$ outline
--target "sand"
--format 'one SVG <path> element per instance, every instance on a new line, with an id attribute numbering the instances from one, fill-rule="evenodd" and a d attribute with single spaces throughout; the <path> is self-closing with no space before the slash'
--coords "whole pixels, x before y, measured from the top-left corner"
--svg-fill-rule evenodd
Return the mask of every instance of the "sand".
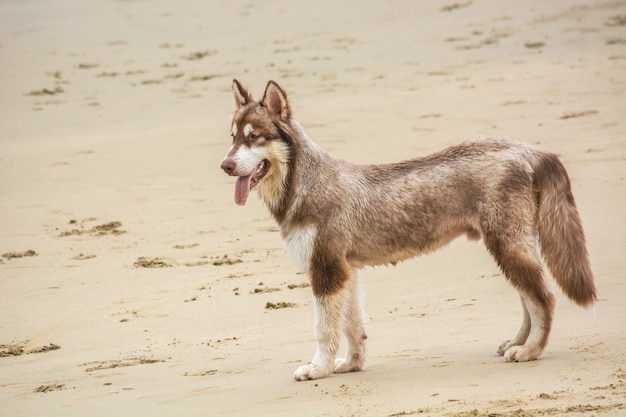
<path id="1" fill-rule="evenodd" d="M 85 2 L 31 0 L 0 3 L 0 323 L 0 416 L 390 416 L 413 415 L 498 416 L 626 416 L 626 186 L 626 1 L 493 2 L 489 1 L 297 2 L 263 1 L 172 2 L 163 0 Z M 333 155 L 361 162 L 387 162 L 429 153 L 476 136 L 501 136 L 535 144 L 559 153 L 571 176 L 573 189 L 584 224 L 600 297 L 594 313 L 574 306 L 550 280 L 559 300 L 550 343 L 538 362 L 509 364 L 494 352 L 501 341 L 514 335 L 522 319 L 518 298 L 479 242 L 457 241 L 434 254 L 387 268 L 366 269 L 361 273 L 367 296 L 368 357 L 364 371 L 310 382 L 294 382 L 292 372 L 314 353 L 312 296 L 306 278 L 284 253 L 277 228 L 259 200 L 252 195 L 244 208 L 233 204 L 234 181 L 218 169 L 230 143 L 231 79 L 237 78 L 260 96 L 269 78 L 277 81 L 289 92 L 294 114 L 312 138 Z"/>

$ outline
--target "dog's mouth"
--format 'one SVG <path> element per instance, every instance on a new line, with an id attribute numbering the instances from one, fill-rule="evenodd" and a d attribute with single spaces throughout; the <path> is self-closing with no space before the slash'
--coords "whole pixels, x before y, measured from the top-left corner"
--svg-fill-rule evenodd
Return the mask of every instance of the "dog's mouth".
<path id="1" fill-rule="evenodd" d="M 251 174 L 244 176 L 239 176 L 236 181 L 235 192 L 235 203 L 242 206 L 246 203 L 250 190 L 256 186 L 268 172 L 270 167 L 270 163 L 267 159 L 263 159 L 256 167 Z"/>

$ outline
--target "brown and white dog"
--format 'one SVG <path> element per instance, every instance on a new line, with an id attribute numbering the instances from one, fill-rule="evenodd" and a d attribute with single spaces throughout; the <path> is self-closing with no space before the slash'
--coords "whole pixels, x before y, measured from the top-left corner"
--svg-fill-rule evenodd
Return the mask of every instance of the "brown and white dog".
<path id="1" fill-rule="evenodd" d="M 257 102 L 238 81 L 233 81 L 235 111 L 231 128 L 233 143 L 220 167 L 229 175 L 236 176 L 235 203 L 244 205 L 252 188 L 256 188 L 278 225 L 287 251 L 309 275 L 314 296 L 317 350 L 311 362 L 295 370 L 295 380 L 319 379 L 335 373 L 358 371 L 363 367 L 366 340 L 357 270 L 365 266 L 391 264 L 440 248 L 463 233 L 472 239 L 482 239 L 504 274 L 520 295 L 523 311 L 523 323 L 516 336 L 500 344 L 496 352 L 508 361 L 528 361 L 537 359 L 547 344 L 556 300 L 545 284 L 541 257 L 567 297 L 582 306 L 591 306 L 597 298 L 582 227 L 566 170 L 556 155 L 524 144 L 496 139 L 467 142 L 430 155 L 401 162 L 379 165 L 358 164 L 333 158 L 312 141 L 294 118 L 285 92 L 276 82 L 270 81 L 261 100 Z M 348 342 L 346 358 L 335 359 L 338 348 L 339 332 L 342 325 Z"/>

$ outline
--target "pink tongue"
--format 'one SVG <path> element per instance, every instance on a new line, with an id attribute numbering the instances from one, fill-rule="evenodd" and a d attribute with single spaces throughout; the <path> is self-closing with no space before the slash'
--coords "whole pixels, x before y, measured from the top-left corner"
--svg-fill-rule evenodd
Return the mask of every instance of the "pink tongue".
<path id="1" fill-rule="evenodd" d="M 242 176 L 238 177 L 236 181 L 235 192 L 235 203 L 241 206 L 245 205 L 250 191 L 250 185 L 252 174 L 247 176 Z"/>

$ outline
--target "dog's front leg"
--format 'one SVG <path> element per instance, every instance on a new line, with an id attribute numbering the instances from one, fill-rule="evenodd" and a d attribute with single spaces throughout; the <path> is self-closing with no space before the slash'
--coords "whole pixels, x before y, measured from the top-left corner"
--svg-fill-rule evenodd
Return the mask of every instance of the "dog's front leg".
<path id="1" fill-rule="evenodd" d="M 348 294 L 348 298 L 344 306 L 343 321 L 344 330 L 348 344 L 348 346 L 345 358 L 336 359 L 334 372 L 339 373 L 361 371 L 365 357 L 365 340 L 368 338 L 365 332 L 362 305 L 362 296 L 358 274 L 354 270 L 352 276 L 346 284 Z"/>
<path id="2" fill-rule="evenodd" d="M 294 374 L 294 378 L 299 381 L 319 379 L 329 376 L 333 372 L 335 363 L 335 357 L 337 352 L 339 339 L 339 328 L 346 298 L 345 289 L 341 289 L 330 295 L 325 295 L 315 296 L 314 300 L 315 310 L 315 326 L 317 342 L 317 350 L 310 364 L 299 367 Z"/>

